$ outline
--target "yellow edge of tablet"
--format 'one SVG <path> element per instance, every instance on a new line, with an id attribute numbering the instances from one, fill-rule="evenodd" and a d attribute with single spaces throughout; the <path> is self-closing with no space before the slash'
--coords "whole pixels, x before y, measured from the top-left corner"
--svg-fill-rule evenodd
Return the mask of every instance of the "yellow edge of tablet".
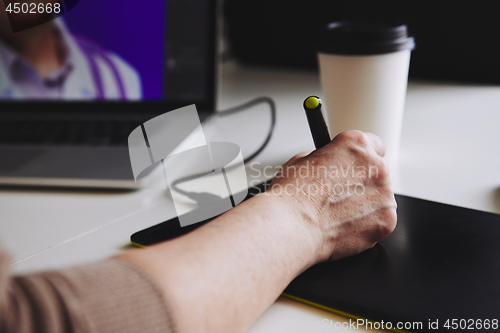
<path id="1" fill-rule="evenodd" d="M 280 294 L 285 297 L 305 304 L 336 314 L 349 318 L 354 319 L 361 319 L 374 323 L 374 321 L 369 320 L 365 318 L 357 316 L 338 310 L 329 307 L 316 303 L 310 301 L 284 293 Z M 386 329 L 389 331 L 401 333 L 409 333 L 409 332 L 401 330 L 393 329 Z"/>

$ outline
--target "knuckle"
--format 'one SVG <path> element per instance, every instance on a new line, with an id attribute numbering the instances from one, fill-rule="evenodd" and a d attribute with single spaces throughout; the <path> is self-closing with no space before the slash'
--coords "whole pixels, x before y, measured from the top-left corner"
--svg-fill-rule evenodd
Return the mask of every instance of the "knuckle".
<path id="1" fill-rule="evenodd" d="M 378 187 L 377 191 L 381 202 L 384 206 L 395 207 L 396 207 L 396 204 L 392 187 L 389 183 L 386 183 Z"/>
<path id="2" fill-rule="evenodd" d="M 303 151 L 303 152 L 297 154 L 288 160 L 284 165 L 285 166 L 289 166 L 295 163 L 299 160 L 309 155 L 311 153 L 307 151 Z"/>
<path id="3" fill-rule="evenodd" d="M 370 157 L 368 150 L 364 148 L 357 145 L 350 145 L 352 146 L 348 147 L 349 154 L 361 160 L 365 163 L 369 161 Z"/>
<path id="4" fill-rule="evenodd" d="M 337 135 L 338 139 L 342 142 L 353 145 L 353 144 L 358 145 L 363 147 L 368 146 L 368 139 L 365 133 L 357 130 L 348 130 Z"/>
<path id="5" fill-rule="evenodd" d="M 369 176 L 371 179 L 380 183 L 386 183 L 390 179 L 389 175 L 389 171 L 387 163 L 383 158 L 379 156 L 375 156 L 372 154 L 372 158 L 369 162 L 369 167 L 370 172 Z"/>
<path id="6" fill-rule="evenodd" d="M 397 222 L 397 216 L 395 207 L 387 207 L 382 210 L 381 215 L 381 222 L 379 226 L 380 236 L 383 238 L 385 238 L 391 234 L 394 230 L 396 226 Z"/>

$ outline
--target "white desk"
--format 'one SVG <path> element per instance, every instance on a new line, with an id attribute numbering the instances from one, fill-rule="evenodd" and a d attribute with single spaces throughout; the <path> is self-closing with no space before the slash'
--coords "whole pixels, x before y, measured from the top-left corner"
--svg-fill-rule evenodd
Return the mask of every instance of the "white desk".
<path id="1" fill-rule="evenodd" d="M 500 86 L 488 86 L 411 82 L 408 91 L 399 165 L 391 170 L 395 192 L 492 212 L 500 213 L 500 90 Z M 129 236 L 134 232 L 174 216 L 173 205 L 162 191 L 148 189 L 132 192 L 121 192 L 32 189 L 0 189 L 0 241 L 11 253 L 15 263 L 12 267 L 14 272 L 27 272 L 42 269 L 63 267 L 105 258 L 129 247 Z M 241 69 L 233 63 L 224 65 L 219 104 L 220 110 L 259 96 L 271 96 L 277 102 L 278 116 L 276 131 L 268 147 L 257 160 L 262 165 L 280 165 L 297 152 L 314 149 L 301 102 L 307 95 L 320 94 L 318 77 L 314 73 L 271 69 Z M 343 318 L 281 297 L 262 315 L 249 332 L 324 332 L 325 328 L 319 325 L 323 319 L 343 320 Z M 263 107 L 221 120 L 209 138 L 237 142 L 247 154 L 259 145 L 268 127 L 268 111 Z"/>

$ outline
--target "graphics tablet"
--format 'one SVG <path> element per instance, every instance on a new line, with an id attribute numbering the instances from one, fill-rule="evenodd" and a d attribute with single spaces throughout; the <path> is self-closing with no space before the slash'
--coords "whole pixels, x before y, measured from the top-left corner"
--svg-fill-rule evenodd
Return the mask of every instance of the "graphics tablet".
<path id="1" fill-rule="evenodd" d="M 450 332 L 455 331 L 500 332 L 500 215 L 463 208 L 396 194 L 398 206 L 398 225 L 392 234 L 373 248 L 358 255 L 333 262 L 323 263 L 312 267 L 296 278 L 284 292 L 285 296 L 353 318 L 367 318 L 375 325 L 383 321 L 387 330 L 390 322 L 394 331 L 427 332 Z M 195 224 L 189 229 L 180 227 L 178 221 L 174 219 L 133 234 L 131 240 L 134 244 L 145 246 L 176 237 L 203 224 Z M 249 197 L 261 190 L 265 185 L 260 188 L 253 188 Z"/>

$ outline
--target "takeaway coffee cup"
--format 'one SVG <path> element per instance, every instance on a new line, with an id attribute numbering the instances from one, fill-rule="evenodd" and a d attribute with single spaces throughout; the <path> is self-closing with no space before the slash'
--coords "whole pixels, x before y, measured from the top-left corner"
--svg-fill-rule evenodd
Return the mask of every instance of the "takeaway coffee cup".
<path id="1" fill-rule="evenodd" d="M 408 35 L 407 26 L 377 23 L 349 22 L 335 22 L 326 26 L 319 35 L 317 45 L 320 74 L 323 96 L 330 135 L 332 138 L 341 132 L 354 129 L 373 133 L 381 137 L 386 147 L 386 159 L 390 164 L 396 162 L 399 146 L 408 76 L 410 53 L 414 46 L 414 39 Z"/>

